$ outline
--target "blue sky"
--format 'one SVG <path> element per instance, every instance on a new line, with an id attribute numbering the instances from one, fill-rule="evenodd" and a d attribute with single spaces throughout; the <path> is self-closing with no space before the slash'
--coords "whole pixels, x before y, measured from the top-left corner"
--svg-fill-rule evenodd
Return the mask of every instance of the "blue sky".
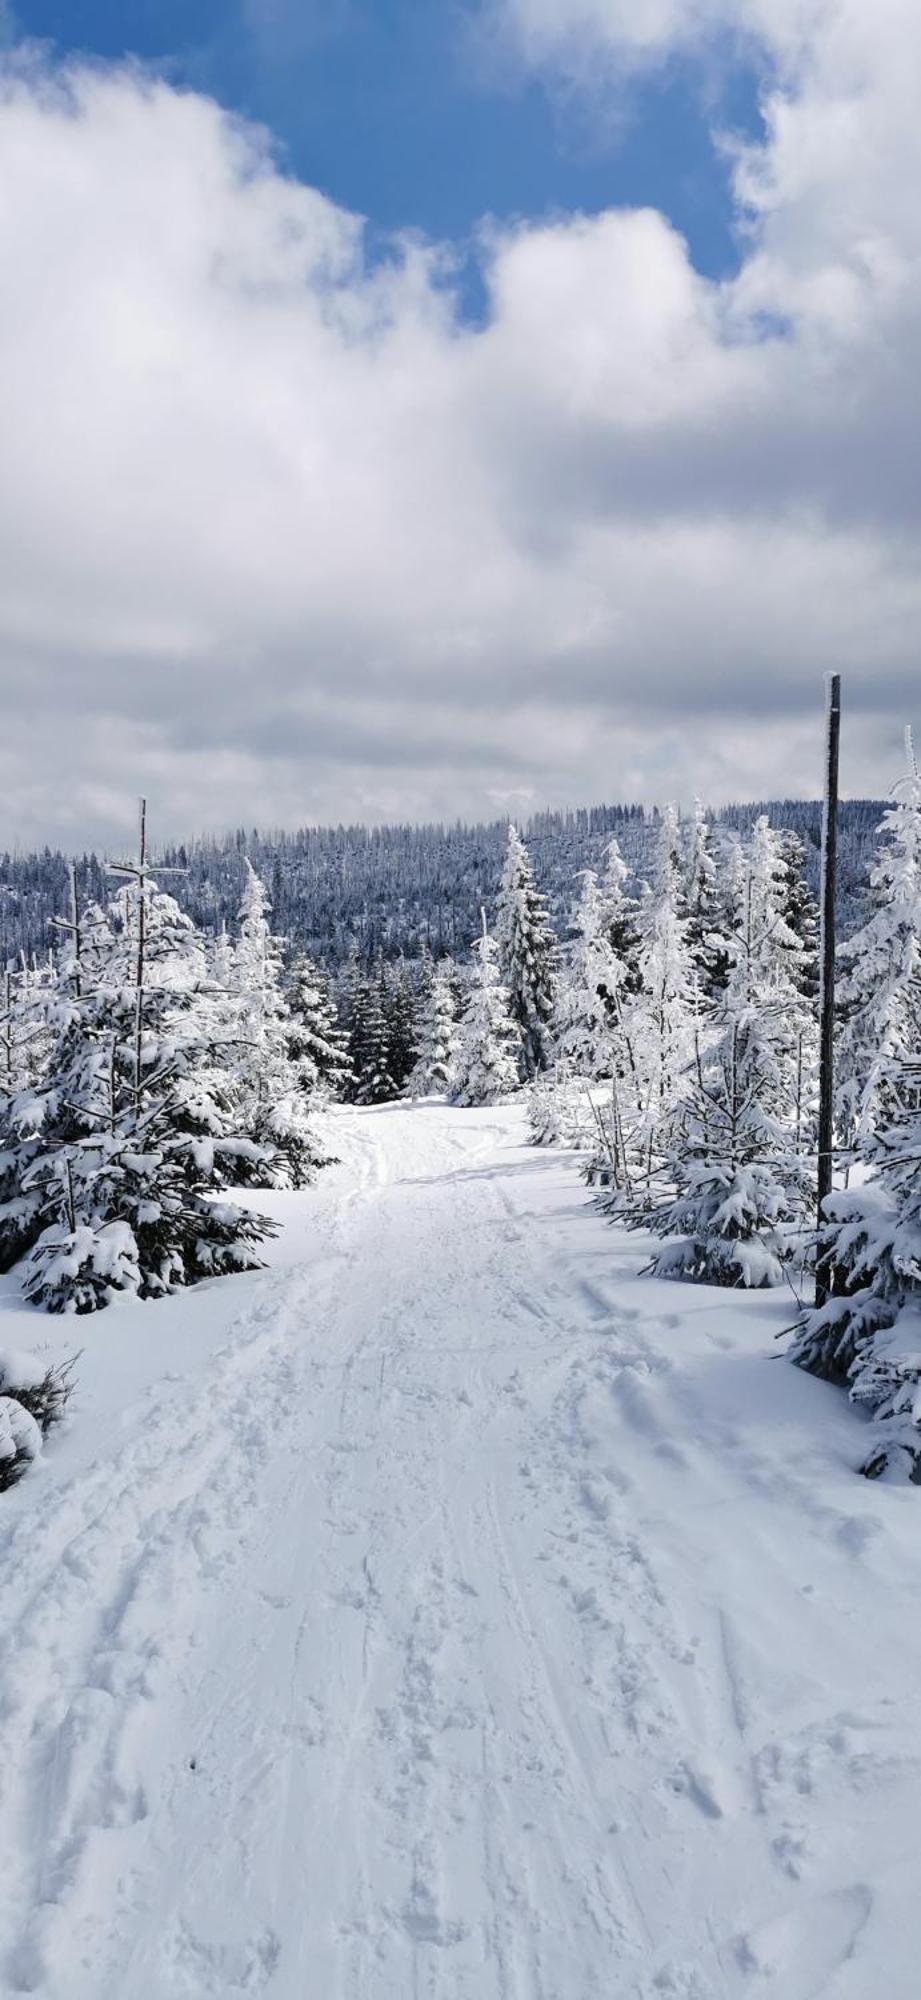
<path id="1" fill-rule="evenodd" d="M 714 126 L 751 133 L 758 129 L 755 78 L 710 47 L 706 66 L 675 61 L 646 81 L 633 82 L 622 104 L 587 105 L 574 91 L 554 90 L 486 47 L 473 13 L 446 0 L 242 0 L 19 0 L 15 16 L 22 31 L 65 50 L 115 59 L 131 53 L 162 67 L 170 79 L 206 90 L 223 104 L 270 126 L 289 170 L 386 230 L 408 227 L 463 242 L 483 215 L 539 217 L 559 210 L 593 213 L 618 204 L 659 207 L 688 239 L 694 265 L 707 275 L 722 276 L 737 264 L 725 165 L 711 139 Z"/>

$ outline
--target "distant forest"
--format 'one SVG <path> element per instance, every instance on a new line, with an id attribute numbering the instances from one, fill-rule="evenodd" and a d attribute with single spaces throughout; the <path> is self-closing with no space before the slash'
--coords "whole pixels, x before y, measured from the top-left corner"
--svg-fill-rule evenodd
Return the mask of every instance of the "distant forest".
<path id="1" fill-rule="evenodd" d="M 480 928 L 480 906 L 492 911 L 504 851 L 507 820 L 485 824 L 310 828 L 287 834 L 241 829 L 227 836 L 202 838 L 160 850 L 161 865 L 183 871 L 169 886 L 200 927 L 215 931 L 235 920 L 243 891 L 246 856 L 270 887 L 274 929 L 333 971 L 342 965 L 356 943 L 362 958 L 415 958 L 426 948 L 435 956 L 464 956 Z M 564 812 L 543 811 L 521 825 L 559 935 L 566 937 L 579 869 L 597 865 L 607 842 L 614 834 L 637 881 L 647 879 L 659 812 L 638 806 L 606 805 Z M 66 913 L 70 857 L 47 848 L 36 854 L 5 853 L 0 860 L 0 964 L 46 952 L 54 937 L 52 918 Z M 861 921 L 863 889 L 884 804 L 873 800 L 850 800 L 841 805 L 839 828 L 839 912 L 845 932 Z M 805 841 L 810 885 L 817 887 L 821 816 L 820 803 L 800 800 L 769 800 L 729 806 L 712 815 L 717 826 L 745 832 L 759 813 L 767 813 L 773 825 L 797 831 Z M 83 900 L 108 901 L 113 887 L 104 858 L 91 853 L 77 859 Z"/>

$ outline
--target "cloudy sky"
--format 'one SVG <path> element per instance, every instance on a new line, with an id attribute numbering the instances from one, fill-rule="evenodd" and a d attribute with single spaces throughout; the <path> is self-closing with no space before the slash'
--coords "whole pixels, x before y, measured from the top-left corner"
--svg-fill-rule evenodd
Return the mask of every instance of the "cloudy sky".
<path id="1" fill-rule="evenodd" d="M 143 789 L 163 835 L 238 824 L 483 815 L 604 799 L 725 798 L 815 791 L 823 671 L 837 666 L 846 684 L 845 782 L 850 793 L 889 789 L 905 720 L 920 719 L 919 416 L 921 29 L 914 0 L 424 0 L 20 0 L 0 3 L 0 679 L 0 843 L 105 843 L 122 835 Z"/>

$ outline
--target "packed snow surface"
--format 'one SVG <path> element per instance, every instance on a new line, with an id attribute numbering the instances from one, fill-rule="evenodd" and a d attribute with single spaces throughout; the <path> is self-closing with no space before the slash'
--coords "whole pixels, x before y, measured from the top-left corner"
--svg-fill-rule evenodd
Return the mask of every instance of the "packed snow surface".
<path id="1" fill-rule="evenodd" d="M 333 1147 L 342 1160 L 313 1191 L 270 1198 L 284 1224 L 271 1272 L 221 1281 L 155 1305 L 120 1304 L 86 1322 L 52 1323 L 4 1296 L 0 1340 L 49 1358 L 83 1344 L 70 1426 L 0 1507 L 3 1546 L 0 1789 L 0 1992 L 66 2000 L 158 2000 L 265 1995 L 271 2000 L 818 2000 L 916 2000 L 921 1952 L 917 1833 L 921 1778 L 921 1493 L 857 1478 L 865 1429 L 843 1395 L 785 1365 L 774 1337 L 792 1315 L 788 1293 L 745 1298 L 638 1277 L 645 1249 L 590 1213 L 571 1158 L 525 1147 L 521 1111 L 421 1105 L 335 1113 Z"/>

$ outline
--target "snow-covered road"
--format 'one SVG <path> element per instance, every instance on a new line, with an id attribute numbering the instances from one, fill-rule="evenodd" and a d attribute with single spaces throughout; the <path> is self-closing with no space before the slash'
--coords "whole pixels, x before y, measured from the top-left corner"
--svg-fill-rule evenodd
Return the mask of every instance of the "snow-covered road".
<path id="1" fill-rule="evenodd" d="M 290 1219 L 272 1271 L 151 1307 L 122 1306 L 77 1329 L 86 1346 L 74 1423 L 38 1472 L 1 1501 L 3 1640 L 0 1668 L 0 1992 L 66 2000 L 265 1995 L 271 2000 L 737 2000 L 915 2000 L 921 1951 L 915 1840 L 921 1784 L 921 1496 L 855 1479 L 860 1428 L 840 1397 L 775 1358 L 790 1302 L 668 1287 L 635 1276 L 642 1256 L 590 1213 L 571 1160 L 525 1148 L 519 1111 L 461 1112 L 430 1105 L 336 1114 L 338 1166 L 315 1192 L 273 1204 Z M 47 1341 L 49 1322 L 17 1314 L 10 1300 L 0 1339 Z"/>

